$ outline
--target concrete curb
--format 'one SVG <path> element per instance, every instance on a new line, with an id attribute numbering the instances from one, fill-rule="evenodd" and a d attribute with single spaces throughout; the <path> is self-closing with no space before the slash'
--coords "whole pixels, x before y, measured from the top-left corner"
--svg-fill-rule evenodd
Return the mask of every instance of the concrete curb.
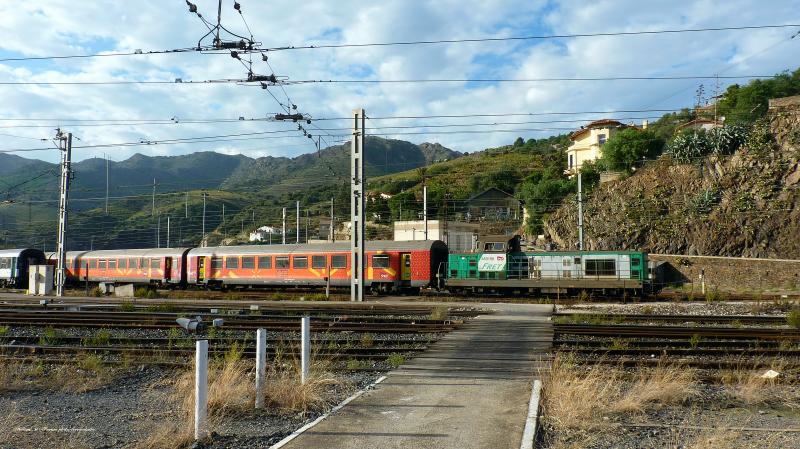
<path id="1" fill-rule="evenodd" d="M 372 389 L 377 385 L 385 380 L 388 376 L 382 376 L 376 380 L 376 381 L 349 397 L 326 413 L 322 415 L 313 421 L 303 426 L 280 441 L 269 447 L 269 449 L 277 449 L 281 448 L 299 436 L 319 423 L 332 414 L 336 412 L 352 401 L 359 397 L 366 392 Z"/>
<path id="2" fill-rule="evenodd" d="M 534 380 L 532 388 L 531 398 L 529 404 L 528 413 L 526 421 L 521 444 L 519 449 L 533 449 L 536 435 L 537 428 L 538 412 L 542 386 L 541 380 Z"/>

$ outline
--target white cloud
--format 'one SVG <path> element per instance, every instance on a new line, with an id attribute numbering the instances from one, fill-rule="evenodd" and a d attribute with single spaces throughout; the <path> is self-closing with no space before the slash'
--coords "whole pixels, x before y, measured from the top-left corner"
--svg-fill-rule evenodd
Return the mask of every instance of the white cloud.
<path id="1" fill-rule="evenodd" d="M 799 40 L 786 41 L 796 29 L 759 30 L 624 37 L 601 37 L 538 41 L 303 50 L 269 53 L 275 72 L 293 79 L 351 79 L 363 76 L 374 79 L 501 78 L 771 74 L 795 67 Z M 797 1 L 771 1 L 769 9 L 754 1 L 698 2 L 576 1 L 482 1 L 469 4 L 459 1 L 391 1 L 368 4 L 353 1 L 265 2 L 239 0 L 254 36 L 268 47 L 322 42 L 352 43 L 711 27 L 798 22 Z M 369 116 L 613 110 L 618 109 L 673 108 L 692 104 L 697 81 L 546 82 L 475 85 L 426 83 L 410 84 L 312 84 L 286 87 L 292 101 L 313 117 L 346 117 L 354 107 L 364 106 Z M 47 0 L 42 2 L 0 3 L 4 24 L 0 53 L 31 55 L 79 54 L 101 50 L 128 51 L 192 47 L 207 30 L 182 2 L 140 1 L 136 2 Z M 280 111 L 273 98 L 259 88 L 230 85 L 171 85 L 55 86 L 0 86 L 4 109 L 0 118 L 181 119 L 260 117 Z M 188 53 L 13 63 L 0 63 L 0 81 L 199 80 L 244 77 L 244 68 L 229 56 Z M 243 133 L 294 128 L 293 124 L 239 122 L 229 123 L 71 127 L 83 145 Z M 290 138 L 98 149 L 75 152 L 78 160 L 111 151 L 117 161 L 138 151 L 150 154 L 180 154 L 201 150 L 258 155 L 293 155 L 313 150 L 312 143 L 300 135 Z M 417 142 L 436 141 L 464 152 L 509 143 L 516 133 L 474 134 L 442 134 L 402 135 L 427 130 L 421 129 L 374 131 Z M 373 120 L 367 126 L 525 121 L 524 118 Z M 565 131 L 578 123 L 498 125 L 497 129 L 547 129 L 518 133 L 529 138 Z M 50 121 L 25 123 L 43 128 L 0 128 L 0 132 L 42 138 L 52 134 L 51 126 L 69 124 Z M 246 32 L 241 21 L 226 0 L 222 22 L 236 32 Z M 28 147 L 36 143 L 0 135 L 0 148 Z M 216 1 L 197 0 L 198 8 L 211 20 L 216 14 Z M 347 128 L 349 121 L 317 121 L 319 128 Z M 256 73 L 270 73 L 265 63 L 255 63 Z M 26 153 L 55 160 L 55 154 Z M 286 100 L 281 89 L 272 89 L 277 98 Z M 703 81 L 709 93 L 715 82 Z M 348 134 L 347 130 L 333 130 L 329 134 Z M 598 117 L 588 114 L 577 118 L 589 120 Z M 527 119 L 546 121 L 548 116 Z"/>

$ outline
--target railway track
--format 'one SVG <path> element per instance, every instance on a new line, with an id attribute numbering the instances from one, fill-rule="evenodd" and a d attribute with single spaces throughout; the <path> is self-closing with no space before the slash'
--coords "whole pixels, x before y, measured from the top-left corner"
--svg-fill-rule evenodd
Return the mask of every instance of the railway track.
<path id="1" fill-rule="evenodd" d="M 700 323 L 729 323 L 752 324 L 786 324 L 786 316 L 762 316 L 740 315 L 665 315 L 643 314 L 598 314 L 576 313 L 553 313 L 553 320 L 557 322 L 561 320 L 571 320 L 577 323 L 583 321 L 592 321 L 594 320 L 616 322 L 650 322 L 683 323 L 689 322 Z"/>
<path id="2" fill-rule="evenodd" d="M 663 338 L 691 338 L 695 336 L 714 338 L 734 338 L 788 340 L 800 340 L 800 330 L 784 328 L 763 328 L 750 327 L 746 328 L 693 326 L 654 326 L 632 325 L 595 325 L 573 324 L 555 324 L 553 328 L 555 337 L 563 335 L 577 335 L 607 337 L 623 337 L 632 338 L 636 337 Z"/>
<path id="3" fill-rule="evenodd" d="M 15 326 L 77 327 L 100 328 L 129 328 L 156 329 L 173 328 L 177 326 L 175 320 L 180 316 L 175 313 L 152 313 L 109 311 L 102 312 L 55 310 L 0 310 L 0 325 Z M 312 332 L 360 332 L 383 333 L 437 333 L 450 331 L 461 325 L 462 321 L 424 320 L 403 320 L 367 318 L 341 316 L 339 317 L 315 317 L 312 321 Z M 265 317 L 258 315 L 200 315 L 203 320 L 209 324 L 212 318 L 220 317 L 224 319 L 224 329 L 233 330 L 251 330 L 260 328 L 276 331 L 300 331 L 300 321 L 294 317 Z"/>

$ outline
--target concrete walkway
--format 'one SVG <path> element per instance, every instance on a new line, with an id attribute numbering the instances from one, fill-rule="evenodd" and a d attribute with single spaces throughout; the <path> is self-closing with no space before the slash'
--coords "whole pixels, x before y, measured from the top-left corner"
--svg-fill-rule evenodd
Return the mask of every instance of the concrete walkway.
<path id="1" fill-rule="evenodd" d="M 550 349 L 552 341 L 551 305 L 505 304 L 481 304 L 484 308 L 498 310 L 495 314 L 480 316 L 437 342 L 427 351 L 391 373 L 384 382 L 287 444 L 284 448 L 300 449 L 325 448 L 379 449 L 404 448 L 519 448 L 525 423 L 532 382 L 539 370 L 547 368 L 547 362 L 540 362 Z"/>

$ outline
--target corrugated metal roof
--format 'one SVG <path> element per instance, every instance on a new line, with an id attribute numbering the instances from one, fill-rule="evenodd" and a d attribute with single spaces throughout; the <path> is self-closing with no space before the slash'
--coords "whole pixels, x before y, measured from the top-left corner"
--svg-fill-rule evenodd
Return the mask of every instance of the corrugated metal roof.
<path id="1" fill-rule="evenodd" d="M 301 254 L 317 252 L 340 252 L 349 253 L 351 247 L 350 240 L 341 242 L 313 244 L 262 245 L 250 245 L 194 248 L 189 252 L 189 256 L 231 255 L 252 254 Z M 445 244 L 439 240 L 417 241 L 367 241 L 365 247 L 366 251 L 411 251 L 428 250 L 434 247 L 445 248 Z"/>

